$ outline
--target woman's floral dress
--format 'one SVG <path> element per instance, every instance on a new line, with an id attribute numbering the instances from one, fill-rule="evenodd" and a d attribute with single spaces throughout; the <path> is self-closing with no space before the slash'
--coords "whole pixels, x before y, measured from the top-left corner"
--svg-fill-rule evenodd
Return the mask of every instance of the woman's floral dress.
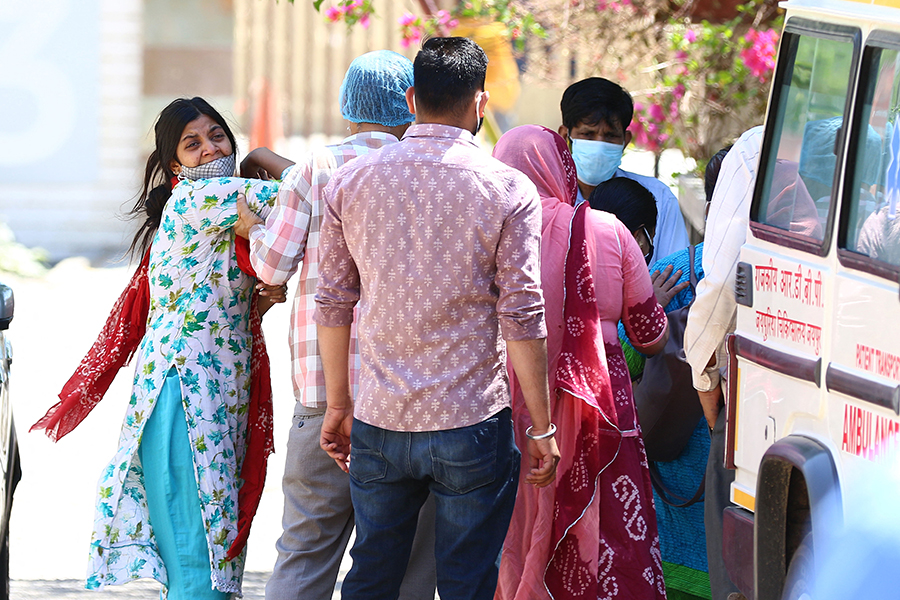
<path id="1" fill-rule="evenodd" d="M 147 331 L 136 354 L 134 384 L 115 456 L 100 477 L 87 585 L 90 590 L 146 577 L 167 585 L 166 569 L 158 553 L 146 503 L 142 469 L 138 449 L 144 427 L 150 416 L 167 373 L 173 366 L 178 371 L 209 550 L 213 587 L 223 592 L 240 593 L 244 556 L 229 561 L 224 557 L 237 533 L 239 473 L 245 449 L 250 379 L 251 336 L 248 313 L 255 281 L 238 269 L 232 228 L 237 219 L 236 200 L 239 190 L 245 194 L 250 208 L 265 218 L 275 201 L 278 184 L 237 178 L 183 181 L 173 189 L 151 248 L 149 267 L 150 302 Z"/>

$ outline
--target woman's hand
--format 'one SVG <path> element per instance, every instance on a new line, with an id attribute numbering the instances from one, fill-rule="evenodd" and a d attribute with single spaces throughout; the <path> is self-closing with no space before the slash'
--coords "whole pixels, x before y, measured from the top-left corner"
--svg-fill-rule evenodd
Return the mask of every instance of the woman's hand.
<path id="1" fill-rule="evenodd" d="M 287 284 L 277 285 L 270 285 L 260 282 L 256 284 L 256 289 L 259 295 L 258 302 L 258 311 L 260 318 L 275 304 L 285 302 L 287 297 Z"/>
<path id="2" fill-rule="evenodd" d="M 262 282 L 258 282 L 256 285 L 256 289 L 261 297 L 267 297 L 273 304 L 286 302 L 287 296 L 287 284 L 275 285 L 266 284 Z"/>
<path id="3" fill-rule="evenodd" d="M 240 167 L 240 173 L 242 177 L 269 180 L 279 177 L 286 168 L 294 164 L 294 162 L 276 154 L 267 148 L 262 147 L 252 150 L 242 161 Z"/>
<path id="4" fill-rule="evenodd" d="M 677 283 L 683 273 L 680 269 L 672 273 L 673 265 L 668 265 L 661 274 L 657 269 L 650 276 L 653 287 L 654 294 L 659 304 L 664 307 L 681 291 L 689 287 L 690 283 L 686 281 L 680 284 Z"/>
<path id="5" fill-rule="evenodd" d="M 241 177 L 265 180 L 270 180 L 271 178 L 266 170 L 261 166 L 257 160 L 257 156 L 256 151 L 251 151 L 241 162 L 239 172 Z"/>

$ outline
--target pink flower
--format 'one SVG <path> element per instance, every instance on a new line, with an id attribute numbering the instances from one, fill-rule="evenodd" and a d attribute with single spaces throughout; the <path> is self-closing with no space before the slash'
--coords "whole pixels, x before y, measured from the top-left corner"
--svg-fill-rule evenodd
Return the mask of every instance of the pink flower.
<path id="1" fill-rule="evenodd" d="M 644 109 L 644 108 L 643 104 L 639 102 L 635 102 L 634 105 L 634 112 L 637 114 L 643 113 Z"/>
<path id="2" fill-rule="evenodd" d="M 653 132 L 647 127 L 644 118 L 640 118 L 637 120 L 633 121 L 628 130 L 632 132 L 635 145 L 643 149 L 655 152 L 661 148 L 658 140 L 655 135 L 655 125 Z"/>
<path id="3" fill-rule="evenodd" d="M 364 29 L 368 28 L 370 24 L 370 17 L 368 13 L 361 15 L 359 22 Z"/>
<path id="4" fill-rule="evenodd" d="M 684 84 L 680 83 L 674 87 L 673 91 L 673 95 L 676 100 L 681 100 L 684 96 L 686 88 L 685 88 Z"/>
<path id="5" fill-rule="evenodd" d="M 658 104 L 655 103 L 650 106 L 648 110 L 648 114 L 651 118 L 657 122 L 663 122 L 665 119 L 665 115 L 662 107 Z"/>
<path id="6" fill-rule="evenodd" d="M 638 146 L 643 148 L 646 144 L 647 140 L 645 131 L 640 121 L 633 121 L 631 125 L 627 129 L 632 132 L 634 143 Z"/>
<path id="7" fill-rule="evenodd" d="M 678 118 L 679 114 L 679 110 L 678 103 L 674 101 L 670 103 L 669 110 L 669 118 L 674 121 Z"/>
<path id="8" fill-rule="evenodd" d="M 409 26 L 415 24 L 418 19 L 416 16 L 408 12 L 399 18 L 398 23 L 402 26 Z"/>
<path id="9" fill-rule="evenodd" d="M 694 43 L 696 41 L 697 37 L 696 33 L 692 30 L 688 29 L 685 33 L 684 37 L 686 41 L 690 43 Z"/>
<path id="10" fill-rule="evenodd" d="M 688 58 L 688 53 L 682 50 L 678 50 L 675 54 L 676 61 L 677 60 L 682 61 Z"/>
<path id="11" fill-rule="evenodd" d="M 607 10 L 612 10 L 615 14 L 620 12 L 627 6 L 631 6 L 632 4 L 631 0 L 596 0 L 595 7 L 598 13 Z"/>
<path id="12" fill-rule="evenodd" d="M 402 33 L 402 37 L 400 42 L 402 47 L 407 48 L 413 45 L 417 45 L 420 41 L 424 31 L 422 27 L 417 25 L 413 25 L 411 26 L 404 26 Z"/>
<path id="13" fill-rule="evenodd" d="M 774 68 L 775 64 L 775 56 L 777 49 L 778 34 L 775 30 L 759 31 L 751 29 L 743 39 L 743 41 L 750 43 L 750 47 L 742 50 L 740 56 L 745 65 L 753 75 L 763 82 Z"/>
<path id="14" fill-rule="evenodd" d="M 342 13 L 341 9 L 334 6 L 330 6 L 325 12 L 325 16 L 329 21 L 333 22 L 337 22 L 341 17 Z"/>

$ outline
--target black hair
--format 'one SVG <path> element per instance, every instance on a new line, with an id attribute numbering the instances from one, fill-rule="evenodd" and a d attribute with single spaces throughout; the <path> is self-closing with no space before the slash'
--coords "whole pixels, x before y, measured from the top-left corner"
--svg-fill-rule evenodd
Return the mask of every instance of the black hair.
<path id="1" fill-rule="evenodd" d="M 632 99 L 626 90 L 617 84 L 606 79 L 598 77 L 591 77 L 572 84 L 564 91 L 560 104 L 563 125 L 570 130 L 582 123 L 593 125 L 604 122 L 611 126 L 620 125 L 623 133 L 632 122 L 634 107 Z"/>
<path id="2" fill-rule="evenodd" d="M 155 148 L 151 153 L 146 164 L 141 192 L 132 209 L 127 213 L 127 217 L 133 219 L 145 218 L 134 237 L 129 250 L 133 258 L 135 254 L 143 255 L 150 245 L 159 226 L 164 208 L 172 190 L 172 179 L 176 176 L 170 167 L 171 161 L 176 160 L 176 153 L 181 136 L 186 126 L 203 115 L 207 115 L 223 128 L 235 153 L 237 148 L 235 138 L 225 119 L 206 101 L 198 96 L 191 99 L 180 98 L 173 101 L 161 111 L 154 126 Z"/>
<path id="3" fill-rule="evenodd" d="M 704 173 L 704 185 L 706 201 L 711 202 L 713 193 L 722 163 L 725 157 L 730 150 L 732 146 L 730 145 L 721 149 L 712 156 L 706 166 Z"/>
<path id="4" fill-rule="evenodd" d="M 645 227 L 652 237 L 657 226 L 657 208 L 655 199 L 651 192 L 635 180 L 623 177 L 615 177 L 598 185 L 591 194 L 588 200 L 591 208 L 608 212 L 613 214 L 633 233 L 639 230 L 641 226 Z"/>
<path id="5" fill-rule="evenodd" d="M 488 59 L 482 48 L 470 39 L 461 37 L 433 37 L 424 42 L 414 61 L 414 84 L 417 109 L 433 115 L 449 114 L 459 116 L 470 107 L 474 94 L 483 90 Z"/>

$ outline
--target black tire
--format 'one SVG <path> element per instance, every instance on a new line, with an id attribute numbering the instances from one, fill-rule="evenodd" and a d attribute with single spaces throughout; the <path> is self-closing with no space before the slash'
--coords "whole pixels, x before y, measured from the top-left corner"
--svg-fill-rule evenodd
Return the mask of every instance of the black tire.
<path id="1" fill-rule="evenodd" d="M 0 543 L 0 600 L 9 600 L 10 594 L 9 565 L 9 531 L 8 525 L 4 533 L 2 543 Z"/>
<path id="2" fill-rule="evenodd" d="M 812 532 L 808 532 L 804 537 L 792 557 L 786 576 L 785 584 L 782 594 L 782 600 L 813 600 L 816 596 L 814 588 L 815 569 Z"/>

